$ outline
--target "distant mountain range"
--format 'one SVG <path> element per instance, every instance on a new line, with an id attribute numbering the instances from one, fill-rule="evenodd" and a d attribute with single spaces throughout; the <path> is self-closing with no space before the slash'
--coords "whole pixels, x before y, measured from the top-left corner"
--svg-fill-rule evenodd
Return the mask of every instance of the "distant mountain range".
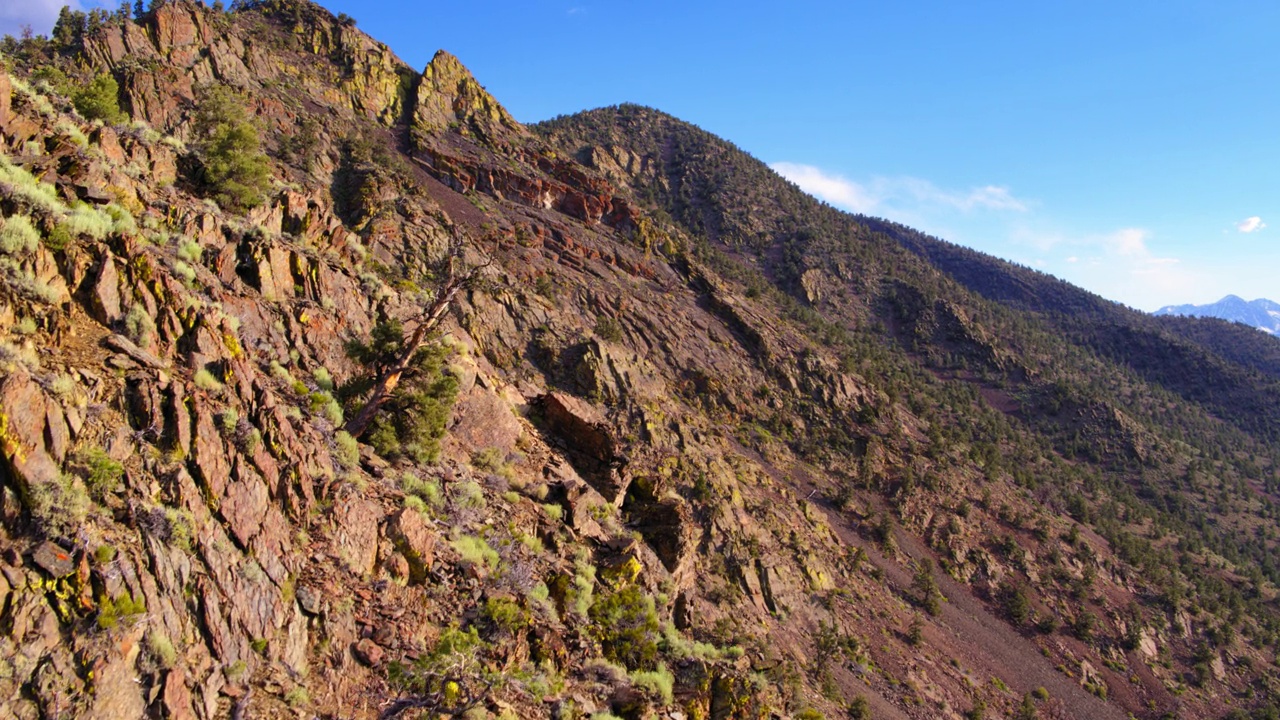
<path id="1" fill-rule="evenodd" d="M 1258 299 L 1251 301 L 1246 301 L 1236 295 L 1228 295 L 1216 303 L 1201 305 L 1186 304 L 1166 306 L 1156 311 L 1154 315 L 1176 315 L 1198 317 L 1212 317 L 1237 322 L 1255 327 L 1272 334 L 1280 334 L 1280 304 L 1266 299 Z"/>

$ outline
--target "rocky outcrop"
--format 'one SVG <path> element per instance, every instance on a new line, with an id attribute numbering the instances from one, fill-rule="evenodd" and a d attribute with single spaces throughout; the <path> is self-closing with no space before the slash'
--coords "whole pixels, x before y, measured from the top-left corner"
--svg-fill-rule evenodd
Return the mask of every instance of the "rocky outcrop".
<path id="1" fill-rule="evenodd" d="M 446 132 L 456 132 L 473 137 L 485 144 L 506 144 L 508 136 L 525 135 L 526 131 L 474 78 L 457 58 L 445 51 L 439 50 L 424 70 L 418 84 L 416 101 L 412 114 L 412 134 L 416 143 L 422 146 L 426 138 Z"/>
<path id="2" fill-rule="evenodd" d="M 564 448 L 578 473 L 609 502 L 620 506 L 625 496 L 627 483 L 621 471 L 626 461 L 611 428 L 600 411 L 586 402 L 572 396 L 553 392 L 539 398 L 536 402 L 541 411 L 546 428 L 556 443 Z"/>

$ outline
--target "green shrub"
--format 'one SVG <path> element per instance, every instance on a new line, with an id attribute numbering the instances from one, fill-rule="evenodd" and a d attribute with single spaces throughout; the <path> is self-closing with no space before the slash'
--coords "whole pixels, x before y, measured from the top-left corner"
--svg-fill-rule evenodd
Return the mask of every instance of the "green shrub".
<path id="1" fill-rule="evenodd" d="M 73 533 L 81 527 L 87 519 L 91 505 L 91 500 L 83 485 L 74 476 L 65 474 L 54 480 L 46 482 L 33 482 L 26 489 L 26 504 L 32 516 L 45 533 L 51 535 L 63 535 Z"/>
<path id="2" fill-rule="evenodd" d="M 99 602 L 99 610 L 97 618 L 97 624 L 100 629 L 107 630 L 116 627 L 120 620 L 129 621 L 146 612 L 146 606 L 141 596 L 134 596 L 127 592 L 124 592 L 112 599 L 104 596 Z"/>
<path id="3" fill-rule="evenodd" d="M 623 331 L 620 323 L 616 320 L 603 315 L 597 317 L 594 330 L 595 334 L 601 339 L 612 342 L 620 342 L 623 338 Z"/>
<path id="4" fill-rule="evenodd" d="M 672 656 L 681 659 L 700 659 L 706 661 L 712 661 L 720 659 L 725 653 L 718 648 L 711 644 L 685 638 L 673 625 L 665 624 L 663 626 L 661 649 Z"/>
<path id="5" fill-rule="evenodd" d="M 433 480 L 423 480 L 411 473 L 407 472 L 402 475 L 401 486 L 407 497 L 416 497 L 428 507 L 437 509 L 443 506 L 443 496 L 438 483 Z"/>
<path id="6" fill-rule="evenodd" d="M 482 538 L 464 535 L 450 541 L 451 546 L 467 562 L 490 569 L 496 569 L 500 563 L 500 558 L 497 552 Z"/>
<path id="7" fill-rule="evenodd" d="M 492 473 L 510 482 L 514 480 L 515 476 L 512 465 L 506 461 L 506 455 L 501 449 L 494 447 L 489 447 L 476 452 L 472 457 L 472 464 L 475 468 Z"/>
<path id="8" fill-rule="evenodd" d="M 924 623 L 920 616 L 916 615 L 909 626 L 907 636 L 908 642 L 911 646 L 916 647 L 920 646 L 923 641 L 923 637 Z"/>
<path id="9" fill-rule="evenodd" d="M 453 503 L 457 508 L 472 509 L 482 509 L 487 505 L 482 488 L 476 483 L 470 480 L 457 483 L 453 486 Z"/>
<path id="10" fill-rule="evenodd" d="M 500 597 L 492 597 L 487 600 L 483 610 L 484 618 L 499 636 L 509 636 L 527 627 L 530 621 L 529 613 L 515 602 L 509 599 Z"/>
<path id="11" fill-rule="evenodd" d="M 245 100 L 225 85 L 212 85 L 201 89 L 197 99 L 198 104 L 194 125 L 195 136 L 203 165 L 202 181 L 208 193 L 221 207 L 237 212 L 242 212 L 261 204 L 270 185 L 270 170 L 266 155 L 262 152 L 257 130 L 245 109 Z"/>
<path id="12" fill-rule="evenodd" d="M 193 378 L 193 382 L 197 388 L 208 391 L 215 391 L 223 389 L 223 385 L 207 368 L 201 368 L 194 373 Z"/>
<path id="13" fill-rule="evenodd" d="M 633 684 L 644 689 L 661 698 L 664 704 L 670 704 L 673 700 L 673 693 L 674 677 L 665 665 L 659 664 L 656 670 L 651 671 L 639 670 L 631 673 L 630 677 Z"/>
<path id="14" fill-rule="evenodd" d="M 167 542 L 173 547 L 183 551 L 190 551 L 192 541 L 192 521 L 190 516 L 186 511 L 170 507 L 164 508 L 165 530 L 167 537 Z"/>
<path id="15" fill-rule="evenodd" d="M 235 432 L 238 428 L 240 419 L 237 410 L 231 407 L 227 407 L 218 416 L 218 423 L 224 433 L 230 434 Z"/>
<path id="16" fill-rule="evenodd" d="M 203 254 L 203 247 L 196 241 L 192 240 L 188 240 L 180 243 L 177 250 L 177 257 L 185 262 L 193 264 L 197 264 L 201 261 Z"/>
<path id="17" fill-rule="evenodd" d="M 125 335 L 138 345 L 144 348 L 150 345 L 156 333 L 156 327 L 153 319 L 143 306 L 135 303 L 130 309 L 125 318 Z"/>
<path id="18" fill-rule="evenodd" d="M 75 86 L 63 70 L 55 65 L 44 65 L 34 70 L 31 74 L 31 79 L 36 86 L 65 97 L 69 97 L 74 93 Z"/>
<path id="19" fill-rule="evenodd" d="M 0 252 L 10 255 L 21 255 L 33 253 L 40 243 L 40 235 L 26 215 L 14 215 L 4 219 L 4 224 L 0 228 Z"/>
<path id="20" fill-rule="evenodd" d="M 127 118 L 120 108 L 118 99 L 119 89 L 117 81 L 110 74 L 100 73 L 91 82 L 73 93 L 72 102 L 77 111 L 85 118 L 91 120 L 100 120 L 109 124 L 119 124 Z"/>
<path id="21" fill-rule="evenodd" d="M 301 686 L 295 686 L 287 692 L 284 697 L 285 702 L 291 707 L 299 707 L 310 703 L 310 699 L 309 692 Z"/>
<path id="22" fill-rule="evenodd" d="M 310 409 L 312 413 L 320 412 L 333 426 L 341 426 L 344 415 L 341 405 L 327 392 L 320 391 L 307 393 Z M 305 384 L 302 391 L 306 391 Z"/>
<path id="23" fill-rule="evenodd" d="M 468 708 L 462 704 L 468 697 L 480 697 L 501 678 L 486 671 L 478 656 L 484 644 L 474 626 L 464 631 L 454 627 L 445 629 L 431 652 L 422 655 L 409 666 L 395 661 L 390 665 L 388 676 L 391 684 L 402 690 L 419 696 L 437 698 L 432 708 L 432 714 L 459 718 Z"/>
<path id="24" fill-rule="evenodd" d="M 1014 586 L 1007 590 L 1004 603 L 1006 612 L 1010 620 L 1017 626 L 1022 626 L 1030 619 L 1031 605 L 1022 587 Z"/>
<path id="25" fill-rule="evenodd" d="M 168 636 L 156 629 L 152 629 L 146 636 L 146 646 L 156 665 L 162 669 L 170 669 L 177 661 L 177 652 Z"/>
<path id="26" fill-rule="evenodd" d="M 418 462 L 433 463 L 439 456 L 439 441 L 444 435 L 458 387 L 457 378 L 445 372 L 446 361 L 452 350 L 439 344 L 427 344 L 416 353 L 401 381 L 368 428 L 365 439 L 381 455 L 392 458 L 406 456 Z M 397 321 L 383 321 L 376 325 L 368 342 L 353 341 L 348 344 L 347 351 L 351 358 L 367 368 L 384 367 L 398 356 L 405 342 L 402 325 Z M 372 374 L 353 379 L 338 389 L 337 394 L 344 402 L 354 401 L 367 395 L 375 383 Z"/>
<path id="27" fill-rule="evenodd" d="M 112 225 L 111 232 L 117 235 L 131 235 L 137 233 L 137 228 L 136 221 L 133 216 L 129 211 L 117 204 L 112 203 L 105 206 L 105 211 L 112 221 Z"/>
<path id="28" fill-rule="evenodd" d="M 629 585 L 620 589 L 598 596 L 590 606 L 589 615 L 592 622 L 592 631 L 600 642 L 606 657 L 631 669 L 655 669 L 658 653 L 658 643 L 661 638 L 661 630 L 652 599 L 645 595 L 637 585 Z"/>
<path id="29" fill-rule="evenodd" d="M 317 385 L 323 390 L 331 393 L 334 389 L 334 382 L 330 373 L 325 367 L 319 367 L 313 372 L 313 377 Z"/>
<path id="30" fill-rule="evenodd" d="M 573 610 L 579 617 L 588 618 L 593 601 L 596 576 L 596 568 L 583 559 L 579 559 L 575 564 L 575 573 L 573 579 Z"/>
<path id="31" fill-rule="evenodd" d="M 336 432 L 334 438 L 336 450 L 335 455 L 337 460 L 343 467 L 352 468 L 358 464 L 359 460 L 359 449 L 357 441 L 348 433 L 340 430 Z"/>
<path id="32" fill-rule="evenodd" d="M 64 210 L 65 206 L 53 185 L 39 180 L 23 167 L 14 165 L 6 155 L 0 154 L 0 193 L 19 201 L 28 208 L 56 216 Z"/>
<path id="33" fill-rule="evenodd" d="M 53 229 L 42 238 L 42 242 L 45 247 L 51 251 L 58 252 L 66 249 L 73 241 L 74 237 L 68 227 L 67 222 L 58 222 Z"/>
<path id="34" fill-rule="evenodd" d="M 105 498 L 118 490 L 124 474 L 124 468 L 122 464 L 114 460 L 101 448 L 91 448 L 80 455 L 79 459 L 86 467 L 85 481 L 90 495 L 97 501 L 102 502 Z"/>
<path id="35" fill-rule="evenodd" d="M 173 260 L 172 267 L 173 274 L 179 278 L 183 283 L 189 287 L 193 284 L 196 278 L 196 271 L 188 264 L 181 260 Z"/>

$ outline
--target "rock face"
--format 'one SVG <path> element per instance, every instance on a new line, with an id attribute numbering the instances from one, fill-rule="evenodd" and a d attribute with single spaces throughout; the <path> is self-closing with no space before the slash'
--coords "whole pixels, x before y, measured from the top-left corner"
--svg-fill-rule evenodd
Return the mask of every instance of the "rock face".
<path id="1" fill-rule="evenodd" d="M 620 472 L 625 460 L 612 433 L 601 412 L 580 399 L 560 393 L 551 393 L 538 399 L 548 430 L 561 446 L 565 447 L 576 470 L 609 502 L 621 504 L 626 488 Z"/>
<path id="2" fill-rule="evenodd" d="M 524 128 L 480 85 L 458 59 L 444 50 L 439 50 L 427 66 L 418 84 L 417 101 L 413 111 L 413 133 L 419 138 L 436 135 L 449 130 L 478 136 L 487 141 L 511 133 L 525 133 Z"/>
<path id="3" fill-rule="evenodd" d="M 1247 516 L 1278 464 L 1263 435 L 1197 434 L 1231 421 L 1188 407 L 1175 434 L 1159 422 L 1174 401 L 1135 373 L 1036 329 L 1054 318 L 986 305 L 849 216 L 821 216 L 792 194 L 723 196 L 754 163 L 652 114 L 578 133 L 520 126 L 453 56 L 440 52 L 420 74 L 344 19 L 299 0 L 238 3 L 232 12 L 168 0 L 138 18 L 95 23 L 80 45 L 21 43 L 0 74 L 0 621 L 0 717 L 378 717 L 395 710 L 575 719 L 605 711 L 631 718 L 842 716 L 862 696 L 878 717 L 957 717 L 982 700 L 994 715 L 1013 716 L 1021 698 L 1044 686 L 1043 715 L 1102 718 L 1172 712 L 1211 717 L 1252 702 L 1231 688 L 1273 686 L 1266 585 L 1239 559 L 1270 541 L 1263 531 L 1228 549 L 1187 533 L 1213 525 L 1218 507 Z M 256 122 L 275 188 L 240 216 L 206 198 L 209 159 L 192 124 L 199 88 L 210 83 L 236 88 Z M 420 324 L 449 270 L 468 275 L 394 388 L 379 425 L 358 439 L 341 430 Z M 86 123 L 31 75 L 56 66 L 78 84 L 110 72 L 130 124 Z M 1203 558 L 1202 577 L 1161 586 Z M 1176 698 L 1168 691 L 1192 676 L 1205 684 Z M 1239 633 L 1203 608 L 1230 608 Z M 1170 494 L 1165 476 L 1204 493 Z"/>

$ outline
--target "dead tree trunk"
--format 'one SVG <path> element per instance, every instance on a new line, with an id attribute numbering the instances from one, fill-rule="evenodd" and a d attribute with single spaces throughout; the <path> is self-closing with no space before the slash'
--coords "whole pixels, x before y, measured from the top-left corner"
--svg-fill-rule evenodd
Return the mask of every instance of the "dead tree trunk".
<path id="1" fill-rule="evenodd" d="M 361 437 L 382 407 L 388 401 L 412 362 L 413 357 L 437 327 L 460 291 L 471 284 L 487 264 L 474 268 L 464 275 L 458 275 L 451 261 L 445 279 L 433 300 L 423 311 L 416 327 L 405 342 L 399 353 L 388 366 L 381 370 L 366 402 L 354 416 L 345 424 L 344 429 L 353 437 Z"/>

